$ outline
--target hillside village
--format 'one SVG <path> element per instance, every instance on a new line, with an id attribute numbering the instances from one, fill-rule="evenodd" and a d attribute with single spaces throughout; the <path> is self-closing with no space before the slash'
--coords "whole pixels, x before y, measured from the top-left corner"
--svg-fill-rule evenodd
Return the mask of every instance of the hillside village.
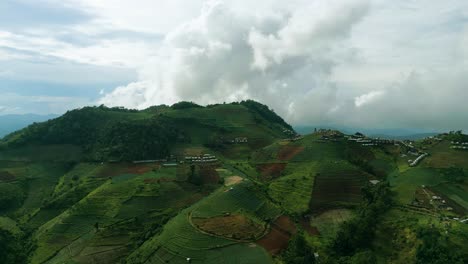
<path id="1" fill-rule="evenodd" d="M 375 147 L 389 145 L 401 146 L 408 151 L 400 154 L 402 158 L 409 156 L 407 155 L 416 156 L 415 159 L 408 159 L 407 161 L 410 167 L 414 167 L 418 165 L 421 161 L 430 154 L 423 152 L 419 150 L 413 145 L 413 141 L 405 140 L 396 140 L 377 138 L 370 138 L 363 134 L 358 132 L 352 135 L 345 135 L 340 132 L 328 129 L 316 129 L 314 133 L 321 135 L 320 142 L 337 142 L 342 139 L 346 140 L 350 142 L 354 142 L 362 146 L 367 147 Z"/>

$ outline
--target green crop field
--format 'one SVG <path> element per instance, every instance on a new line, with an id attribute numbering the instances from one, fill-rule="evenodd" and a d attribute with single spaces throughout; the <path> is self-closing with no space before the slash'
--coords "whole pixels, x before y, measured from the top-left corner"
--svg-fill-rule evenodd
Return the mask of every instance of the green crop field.
<path id="1" fill-rule="evenodd" d="M 389 181 L 395 191 L 397 192 L 399 201 L 403 203 L 410 203 L 414 197 L 414 191 L 419 188 L 423 185 L 430 186 L 434 186 L 438 184 L 443 182 L 444 180 L 437 170 L 428 168 L 413 168 L 401 173 L 397 172 L 390 174 Z"/>
<path id="2" fill-rule="evenodd" d="M 434 186 L 433 189 L 445 195 L 451 199 L 458 204 L 462 206 L 467 210 L 468 210 L 468 185 L 466 184 L 453 184 L 443 183 Z"/>

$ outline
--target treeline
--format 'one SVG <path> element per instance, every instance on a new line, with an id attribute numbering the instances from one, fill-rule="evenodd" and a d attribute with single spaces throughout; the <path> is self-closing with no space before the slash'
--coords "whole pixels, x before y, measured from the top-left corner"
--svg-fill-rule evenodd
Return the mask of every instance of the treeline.
<path id="1" fill-rule="evenodd" d="M 42 123 L 36 123 L 20 131 L 6 137 L 4 141 L 8 147 L 14 147 L 29 144 L 70 144 L 80 146 L 84 151 L 87 159 L 94 160 L 124 160 L 128 161 L 140 159 L 155 159 L 164 158 L 169 155 L 169 145 L 174 143 L 179 135 L 179 131 L 175 128 L 163 117 L 159 118 L 137 119 L 127 114 L 136 111 L 118 108 L 88 107 L 82 109 L 70 111 L 61 117 Z"/>
<path id="2" fill-rule="evenodd" d="M 70 111 L 58 118 L 41 123 L 35 123 L 24 129 L 11 134 L 0 141 L 0 148 L 13 148 L 25 145 L 44 144 L 69 144 L 81 147 L 86 159 L 96 161 L 106 160 L 127 161 L 142 159 L 156 159 L 168 157 L 170 145 L 178 140 L 182 142 L 190 142 L 190 131 L 180 131 L 175 128 L 177 126 L 169 116 L 162 114 L 166 111 L 187 111 L 191 109 L 204 107 L 191 102 L 180 102 L 170 106 L 155 106 L 141 111 L 119 107 L 109 108 L 104 106 L 88 107 Z M 293 130 L 285 121 L 266 106 L 251 100 L 231 104 L 234 105 L 242 105 L 248 108 L 253 116 L 270 127 L 277 125 Z M 224 128 L 214 127 L 222 133 Z"/>
<path id="3" fill-rule="evenodd" d="M 106 159 L 123 160 L 159 159 L 168 157 L 170 154 L 170 145 L 176 142 L 180 131 L 163 120 L 152 119 L 146 120 L 119 122 L 111 125 L 104 129 L 92 151 L 93 155 L 93 159 L 102 160 Z"/>
<path id="4" fill-rule="evenodd" d="M 467 260 L 465 251 L 465 259 L 461 253 L 463 250 L 454 245 L 449 240 L 449 236 L 443 236 L 437 229 L 433 228 L 420 228 L 417 232 L 417 236 L 422 242 L 418 247 L 416 253 L 416 264 L 425 264 L 429 263 L 434 264 L 444 264 L 448 263 L 453 264 L 459 264 L 468 263 L 468 258 Z"/>
<path id="5" fill-rule="evenodd" d="M 245 106 L 251 111 L 257 114 L 263 118 L 267 121 L 273 123 L 277 123 L 291 130 L 293 130 L 293 129 L 289 124 L 285 122 L 283 118 L 278 115 L 271 109 L 267 106 L 258 102 L 251 100 L 245 100 L 247 101 L 242 101 L 238 104 Z"/>
<path id="6" fill-rule="evenodd" d="M 25 198 L 25 195 L 23 190 L 24 189 L 17 185 L 19 184 L 5 183 L 1 183 L 0 181 L 0 212 L 2 211 L 6 211 L 10 209 L 15 208 L 21 205 L 21 204 Z"/>
<path id="7" fill-rule="evenodd" d="M 36 245 L 30 239 L 30 234 L 27 235 L 23 233 L 14 234 L 8 231 L 4 230 L 0 228 L 0 263 L 5 264 L 24 264 L 28 263 L 29 258 L 29 254 L 33 251 Z"/>
<path id="8" fill-rule="evenodd" d="M 375 257 L 371 252 L 371 244 L 375 236 L 375 231 L 383 213 L 384 213 L 393 205 L 392 195 L 389 184 L 384 181 L 376 185 L 367 184 L 362 188 L 363 200 L 357 210 L 357 216 L 351 220 L 343 223 L 335 238 L 329 246 L 328 250 L 331 258 L 327 263 L 375 263 Z"/>

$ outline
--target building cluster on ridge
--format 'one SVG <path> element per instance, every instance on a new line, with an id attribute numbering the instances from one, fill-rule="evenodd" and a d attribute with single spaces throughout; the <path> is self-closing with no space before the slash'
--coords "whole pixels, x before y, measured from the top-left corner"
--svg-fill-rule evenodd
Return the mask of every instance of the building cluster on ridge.
<path id="1" fill-rule="evenodd" d="M 195 156 L 187 156 L 185 157 L 185 161 L 189 163 L 210 163 L 217 162 L 218 160 L 216 157 L 216 156 L 209 154 L 203 154 L 205 155 Z"/>
<path id="2" fill-rule="evenodd" d="M 452 144 L 451 147 L 453 149 L 459 149 L 468 150 L 468 142 L 464 142 L 452 141 L 451 144 Z"/>

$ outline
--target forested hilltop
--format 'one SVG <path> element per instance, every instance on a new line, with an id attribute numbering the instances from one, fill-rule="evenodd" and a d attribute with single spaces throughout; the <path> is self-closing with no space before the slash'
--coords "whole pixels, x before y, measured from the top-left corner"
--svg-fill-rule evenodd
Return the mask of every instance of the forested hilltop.
<path id="1" fill-rule="evenodd" d="M 229 141 L 239 137 L 250 138 L 249 146 L 264 146 L 272 143 L 275 138 L 291 137 L 292 127 L 266 106 L 254 101 L 249 100 L 237 103 L 209 105 L 205 107 L 189 102 L 182 102 L 169 106 L 164 105 L 151 107 L 140 111 L 116 107 L 110 108 L 104 106 L 94 107 L 87 107 L 71 111 L 58 118 L 41 123 L 35 123 L 26 128 L 6 136 L 0 143 L 0 147 L 4 149 L 16 149 L 29 146 L 61 146 L 71 152 L 76 153 L 73 158 L 77 159 L 81 158 L 92 161 L 121 161 L 146 160 L 167 158 L 171 152 L 171 148 L 179 144 L 191 144 L 210 145 L 222 149 Z"/>

